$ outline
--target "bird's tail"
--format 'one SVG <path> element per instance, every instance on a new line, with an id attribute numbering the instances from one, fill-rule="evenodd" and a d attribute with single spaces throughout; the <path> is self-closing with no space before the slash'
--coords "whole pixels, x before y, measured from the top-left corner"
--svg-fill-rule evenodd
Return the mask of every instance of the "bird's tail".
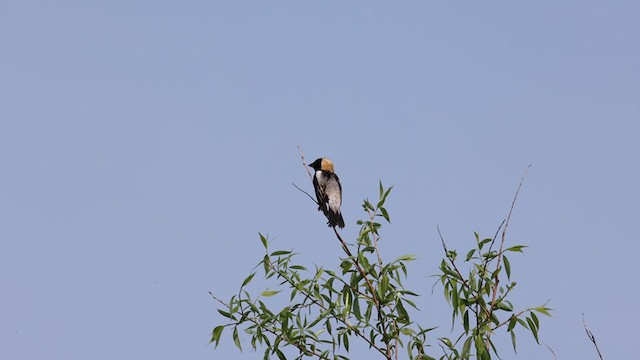
<path id="1" fill-rule="evenodd" d="M 326 213 L 328 220 L 328 224 L 330 227 L 334 227 L 338 226 L 338 227 L 342 228 L 346 227 L 342 216 L 340 212 L 334 212 L 330 210 Z"/>

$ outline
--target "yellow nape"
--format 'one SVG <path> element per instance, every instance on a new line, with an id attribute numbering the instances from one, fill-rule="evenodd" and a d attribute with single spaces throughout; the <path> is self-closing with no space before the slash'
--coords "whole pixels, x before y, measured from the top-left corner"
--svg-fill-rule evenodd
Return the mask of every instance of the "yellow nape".
<path id="1" fill-rule="evenodd" d="M 324 158 L 323 158 L 321 162 L 321 170 L 323 171 L 327 171 L 334 172 L 334 166 L 331 160 Z"/>

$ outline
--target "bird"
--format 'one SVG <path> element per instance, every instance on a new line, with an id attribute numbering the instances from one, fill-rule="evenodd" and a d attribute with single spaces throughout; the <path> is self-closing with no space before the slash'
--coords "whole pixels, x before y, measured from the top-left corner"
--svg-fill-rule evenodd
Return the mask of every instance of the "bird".
<path id="1" fill-rule="evenodd" d="M 313 183 L 318 204 L 318 210 L 323 212 L 327 218 L 329 227 L 337 227 L 344 228 L 345 224 L 340 210 L 342 199 L 342 188 L 338 177 L 334 171 L 334 166 L 332 161 L 326 158 L 318 158 L 312 163 L 307 165 L 315 170 L 313 177 Z"/>

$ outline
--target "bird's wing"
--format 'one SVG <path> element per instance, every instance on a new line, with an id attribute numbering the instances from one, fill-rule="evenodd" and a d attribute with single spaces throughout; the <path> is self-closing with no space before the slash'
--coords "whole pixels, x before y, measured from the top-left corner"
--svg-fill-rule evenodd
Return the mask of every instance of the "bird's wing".
<path id="1" fill-rule="evenodd" d="M 326 183 L 325 187 L 325 191 L 328 203 L 328 207 L 335 213 L 339 213 L 340 211 L 342 197 L 341 194 L 341 185 L 338 178 L 334 173 L 330 173 L 330 177 Z"/>

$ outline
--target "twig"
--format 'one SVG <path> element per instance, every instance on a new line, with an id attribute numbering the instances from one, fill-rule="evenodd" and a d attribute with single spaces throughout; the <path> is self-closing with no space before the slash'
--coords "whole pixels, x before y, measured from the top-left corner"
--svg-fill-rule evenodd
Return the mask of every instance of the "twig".
<path id="1" fill-rule="evenodd" d="M 303 154 L 300 145 L 296 146 L 298 147 L 299 154 L 300 154 L 303 166 L 307 172 L 311 180 L 313 177 L 305 161 L 304 155 Z"/>
<path id="2" fill-rule="evenodd" d="M 504 219 L 499 226 L 490 244 L 490 246 L 488 252 L 490 253 L 495 242 L 500 232 L 506 221 L 506 219 Z M 486 272 L 486 266 L 488 262 L 489 261 L 485 261 L 485 265 L 483 268 L 483 272 Z"/>
<path id="3" fill-rule="evenodd" d="M 379 251 L 378 244 L 379 237 L 377 234 L 377 230 L 375 229 L 374 220 L 375 213 L 371 213 L 371 209 L 367 208 L 367 212 L 370 218 L 370 228 L 373 235 L 374 245 L 375 250 L 378 258 L 378 264 L 381 271 L 382 271 L 383 266 L 383 262 Z"/>
<path id="4" fill-rule="evenodd" d="M 503 249 L 504 244 L 506 239 L 506 234 L 510 221 L 511 216 L 518 196 L 522 185 L 527 175 L 528 170 L 533 164 L 529 164 L 525 170 L 513 199 L 507 218 L 505 222 L 504 227 L 502 232 L 501 241 L 497 263 L 496 270 L 500 268 Z M 495 305 L 499 282 L 499 278 L 496 278 L 493 288 L 493 292 L 490 310 L 489 319 L 491 319 Z"/>
<path id="5" fill-rule="evenodd" d="M 449 261 L 458 275 L 463 284 L 466 288 L 470 289 L 469 285 L 468 284 L 457 267 L 457 266 L 454 262 L 448 255 L 448 250 L 445 243 L 444 239 L 439 228 L 439 226 L 437 226 L 437 230 L 446 256 Z"/>
<path id="6" fill-rule="evenodd" d="M 347 255 L 351 258 L 359 272 L 366 282 L 372 295 L 375 304 L 377 309 L 380 310 L 380 307 L 375 290 L 375 289 L 366 275 L 366 274 L 357 260 L 357 258 L 353 256 L 346 243 L 342 238 L 335 227 L 332 227 L 339 241 L 341 242 L 343 249 Z"/>
<path id="7" fill-rule="evenodd" d="M 589 330 L 587 326 L 584 318 L 584 314 L 582 314 L 582 319 L 584 327 L 585 330 L 589 339 L 593 344 L 601 360 L 605 360 L 604 359 L 600 351 L 595 338 L 594 334 Z"/>
<path id="8" fill-rule="evenodd" d="M 386 334 L 386 327 L 382 317 L 382 308 L 375 289 L 362 268 L 356 257 L 353 256 L 346 243 L 341 236 L 335 227 L 333 227 L 334 232 L 336 236 L 341 243 L 344 251 L 352 260 L 357 269 L 367 284 L 375 305 L 378 315 L 378 319 L 380 323 L 381 329 L 381 334 Z M 387 351 L 386 355 L 387 359 L 391 359 L 391 353 L 390 344 L 386 341 Z"/>
<path id="9" fill-rule="evenodd" d="M 552 353 L 554 360 L 558 360 L 557 359 L 556 355 L 552 348 L 547 345 L 547 344 L 543 342 L 544 346 L 547 347 L 548 350 Z"/>
<path id="10" fill-rule="evenodd" d="M 317 205 L 319 205 L 316 199 L 315 199 L 307 192 L 303 190 L 294 183 L 291 184 L 298 189 L 300 191 L 305 194 Z"/>
<path id="11" fill-rule="evenodd" d="M 385 351 L 376 345 L 356 328 L 355 329 L 348 319 L 344 319 L 338 316 L 334 316 L 334 319 L 342 323 L 354 331 L 355 335 L 356 334 L 366 341 L 369 345 L 381 353 L 381 354 L 385 355 Z M 328 308 L 326 307 L 316 299 L 312 297 L 304 287 L 298 290 L 306 295 L 306 299 L 310 300 L 325 312 Z M 283 278 L 293 288 L 298 288 L 291 278 L 287 276 L 281 270 L 277 268 L 272 265 L 270 265 L 272 269 L 278 273 L 278 276 Z M 333 315 L 333 312 L 330 314 Z"/>
<path id="12" fill-rule="evenodd" d="M 475 294 L 476 297 L 479 297 L 481 295 L 475 290 L 471 289 L 471 288 L 463 276 L 455 263 L 448 255 L 448 251 L 445 242 L 438 225 L 437 230 L 446 256 L 449 261 L 458 275 L 460 281 L 461 281 L 465 288 L 469 289 L 470 292 Z M 481 308 L 490 319 L 490 312 L 483 305 Z M 477 311 L 476 312 L 476 319 L 480 318 L 479 317 Z"/>

